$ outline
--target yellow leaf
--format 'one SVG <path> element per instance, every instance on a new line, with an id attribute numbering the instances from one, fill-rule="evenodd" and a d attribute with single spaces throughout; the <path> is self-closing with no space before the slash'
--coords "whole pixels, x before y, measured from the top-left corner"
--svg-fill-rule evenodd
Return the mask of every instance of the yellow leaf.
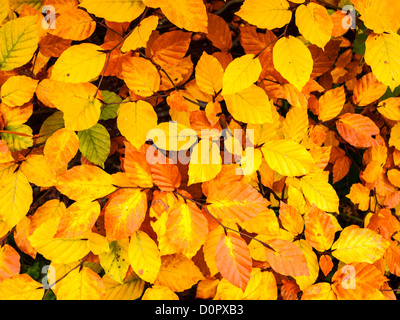
<path id="1" fill-rule="evenodd" d="M 259 28 L 267 29 L 271 30 L 276 28 L 280 28 L 289 23 L 293 13 L 289 10 L 290 6 L 286 0 L 271 0 L 267 2 L 263 0 L 245 0 L 245 1 L 240 9 L 236 14 L 237 15 L 251 24 L 255 25 Z"/>
<path id="2" fill-rule="evenodd" d="M 273 49 L 273 64 L 277 71 L 300 91 L 310 79 L 313 68 L 313 59 L 309 50 L 302 41 L 292 36 L 279 39 L 276 43 Z"/>
<path id="3" fill-rule="evenodd" d="M 76 238 L 71 239 L 67 238 L 54 238 L 55 233 L 56 235 L 59 219 L 60 218 L 52 218 L 42 223 L 39 227 L 38 226 L 35 230 L 28 238 L 33 248 L 47 259 L 55 263 L 62 263 L 67 264 L 81 259 L 91 251 L 86 244 L 87 240 L 86 235 Z"/>
<path id="4" fill-rule="evenodd" d="M 3 21 L 8 15 L 10 9 L 9 6 L 9 0 L 5 0 L 1 2 L 0 7 L 0 25 L 1 25 Z"/>
<path id="5" fill-rule="evenodd" d="M 66 209 L 63 214 L 60 218 L 57 230 L 55 237 L 60 238 L 75 238 L 87 233 L 92 229 L 96 221 L 100 214 L 100 204 L 97 202 L 75 202 Z"/>
<path id="6" fill-rule="evenodd" d="M 135 275 L 128 276 L 122 284 L 113 280 L 106 275 L 102 277 L 102 281 L 106 289 L 105 297 L 104 300 L 135 300 L 139 298 L 142 294 L 145 286 L 145 282 Z"/>
<path id="7" fill-rule="evenodd" d="M 239 300 L 243 299 L 244 293 L 241 288 L 238 287 L 229 282 L 227 279 L 223 278 L 219 281 L 217 288 L 217 291 L 213 299 L 214 300 Z"/>
<path id="8" fill-rule="evenodd" d="M 272 117 L 271 104 L 269 99 L 267 95 L 264 90 L 257 86 L 254 84 L 240 92 L 225 95 L 224 97 L 228 110 L 235 119 L 235 120 L 251 124 L 257 124 L 272 123 L 273 121 Z"/>
<path id="9" fill-rule="evenodd" d="M 156 279 L 154 283 L 157 285 L 162 285 L 167 287 L 175 292 L 180 292 L 190 288 L 199 281 L 204 279 L 203 275 L 193 261 L 183 255 L 179 254 L 173 255 L 167 255 L 161 257 L 162 264 L 160 270 Z"/>
<path id="10" fill-rule="evenodd" d="M 101 198 L 115 191 L 116 189 L 113 185 L 113 179 L 110 175 L 98 167 L 89 165 L 80 165 L 68 170 L 58 177 L 58 181 L 56 187 L 59 191 L 67 196 L 71 199 L 78 201 L 92 201 L 96 199 Z"/>
<path id="11" fill-rule="evenodd" d="M 207 220 L 202 211 L 193 203 L 179 203 L 178 205 L 172 208 L 168 215 L 166 226 L 166 236 L 173 247 L 176 248 L 176 252 L 181 252 L 189 258 L 193 257 L 204 243 L 208 232 L 207 224 L 208 226 Z"/>
<path id="12" fill-rule="evenodd" d="M 235 59 L 229 64 L 225 70 L 223 77 L 223 86 L 222 95 L 234 94 L 242 91 L 245 89 L 249 88 L 252 84 L 256 82 L 262 70 L 261 64 L 258 58 L 253 54 L 247 54 Z"/>
<path id="13" fill-rule="evenodd" d="M 273 140 L 265 143 L 262 148 L 263 155 L 270 168 L 283 175 L 288 176 L 300 176 L 308 173 L 314 164 L 313 158 L 312 157 L 305 147 L 291 140 L 279 140 L 273 141 Z"/>
<path id="14" fill-rule="evenodd" d="M 204 259 L 206 263 L 206 264 L 210 271 L 210 275 L 212 276 L 218 273 L 219 272 L 216 265 L 215 260 L 215 251 L 217 243 L 220 238 L 224 232 L 224 230 L 222 227 L 218 226 L 218 227 L 210 231 L 209 232 L 206 238 L 206 239 L 205 243 L 203 247 Z"/>
<path id="15" fill-rule="evenodd" d="M 219 92 L 222 88 L 222 82 L 224 71 L 220 63 L 216 58 L 211 55 L 209 55 L 204 51 L 198 62 L 196 66 L 195 74 L 196 78 L 196 82 L 200 89 L 205 93 L 212 95 L 214 95 Z"/>
<path id="16" fill-rule="evenodd" d="M 347 264 L 354 262 L 365 262 L 371 264 L 381 258 L 390 244 L 390 242 L 386 240 L 380 235 L 369 229 L 361 228 L 356 225 L 352 225 L 347 227 L 341 232 L 338 240 L 333 244 L 332 249 L 333 250 L 332 255 L 339 260 Z"/>
<path id="17" fill-rule="evenodd" d="M 161 262 L 160 253 L 158 249 L 157 244 L 144 232 L 139 230 L 134 234 L 132 235 L 130 241 L 128 250 L 129 260 L 130 264 L 137 275 L 142 279 L 153 284 L 156 279 L 161 266 Z"/>
<path id="18" fill-rule="evenodd" d="M 400 123 L 397 123 L 391 130 L 389 142 L 389 146 L 393 146 L 398 150 L 400 150 Z"/>
<path id="19" fill-rule="evenodd" d="M 122 68 L 122 76 L 127 86 L 131 90 L 136 94 L 140 96 L 147 97 L 152 95 L 159 90 L 160 84 L 160 75 L 156 67 L 150 61 L 140 57 L 132 57 L 128 59 L 125 59 Z"/>
<path id="20" fill-rule="evenodd" d="M 374 74 L 379 81 L 390 87 L 392 91 L 398 86 L 400 85 L 400 60 L 399 56 L 400 48 L 400 35 L 391 31 L 390 33 L 375 34 L 373 33 L 369 35 L 365 43 L 366 47 L 365 58 L 366 63 L 370 65 Z"/>
<path id="21" fill-rule="evenodd" d="M 157 115 L 152 105 L 145 101 L 140 100 L 136 102 L 130 102 L 121 104 L 118 110 L 117 126 L 121 133 L 134 147 L 139 148 L 145 143 L 147 139 L 147 135 L 150 130 L 157 126 Z"/>
<path id="22" fill-rule="evenodd" d="M 25 160 L 21 165 L 20 169 L 24 175 L 28 178 L 29 182 L 34 184 L 37 186 L 46 187 L 50 187 L 56 184 L 56 172 L 49 163 L 48 159 L 42 155 L 37 154 L 33 154 L 27 156 Z"/>
<path id="23" fill-rule="evenodd" d="M 319 113 L 318 118 L 322 121 L 328 121 L 334 118 L 340 114 L 346 101 L 346 96 L 345 91 L 343 86 L 327 91 L 319 100 Z"/>
<path id="24" fill-rule="evenodd" d="M 78 151 L 79 147 L 79 139 L 75 132 L 68 129 L 62 128 L 53 133 L 47 140 L 43 152 L 45 157 L 50 166 L 56 170 L 57 174 L 59 174 L 65 171 L 69 162 L 71 161 Z"/>
<path id="25" fill-rule="evenodd" d="M 355 0 L 351 2 L 354 4 L 355 8 L 361 15 L 360 19 L 364 21 L 365 25 L 370 29 L 377 33 L 390 32 L 390 31 L 398 33 L 397 32 L 400 27 L 400 22 L 398 18 L 398 13 L 400 10 L 399 2 L 395 0 L 383 0 L 379 1 L 365 0 Z"/>
<path id="26" fill-rule="evenodd" d="M 99 234 L 91 232 L 90 234 L 89 232 L 88 238 L 87 245 L 91 252 L 96 255 L 99 255 L 103 253 L 108 252 L 110 251 L 109 244 L 105 237 Z"/>
<path id="27" fill-rule="evenodd" d="M 265 271 L 261 272 L 261 270 L 257 268 L 253 268 L 249 281 L 243 295 L 243 299 L 250 300 L 276 300 L 278 291 L 275 277 L 273 273 L 269 271 Z"/>
<path id="28" fill-rule="evenodd" d="M 199 143 L 194 146 L 191 155 L 189 166 L 189 172 L 188 170 L 189 180 L 188 185 L 199 183 L 213 179 L 221 171 L 222 165 L 222 160 L 220 154 L 220 149 L 217 143 L 211 141 L 207 139 L 202 139 Z"/>
<path id="29" fill-rule="evenodd" d="M 12 76 L 2 85 L 1 90 L 1 96 L 2 102 L 11 107 L 21 106 L 32 99 L 34 93 L 38 82 L 38 80 L 33 79 L 26 76 Z"/>
<path id="30" fill-rule="evenodd" d="M 255 216 L 249 220 L 240 223 L 240 226 L 247 231 L 251 233 L 264 234 L 275 236 L 279 235 L 279 223 L 275 213 L 272 209 L 267 209 L 262 211 Z"/>
<path id="31" fill-rule="evenodd" d="M 53 67 L 50 79 L 53 80 L 74 83 L 79 83 L 93 81 L 101 72 L 106 60 L 106 53 L 101 52 L 102 48 L 94 44 L 88 43 L 84 43 L 76 45 L 70 47 L 63 52 L 57 60 Z"/>
<path id="32" fill-rule="evenodd" d="M 332 31 L 333 27 L 333 23 L 331 18 L 325 7 L 312 2 L 306 5 L 302 5 L 297 8 L 295 16 L 296 18 L 296 24 L 299 29 L 299 32 L 308 40 L 319 47 L 324 48 L 331 38 Z"/>
<path id="33" fill-rule="evenodd" d="M 103 300 L 105 295 L 105 287 L 99 275 L 86 266 L 82 268 L 78 268 L 72 271 L 60 282 L 59 287 L 57 291 L 57 300 Z"/>
<path id="34" fill-rule="evenodd" d="M 33 110 L 33 106 L 32 102 L 28 102 L 21 106 L 17 107 L 11 107 L 2 102 L 0 105 L 0 112 L 1 112 L 5 127 L 20 126 L 28 121 L 28 119 L 32 116 Z"/>
<path id="35" fill-rule="evenodd" d="M 208 19 L 207 15 L 206 8 L 202 0 L 193 0 L 189 2 L 185 0 L 143 0 L 144 4 L 150 7 L 156 8 L 159 7 L 167 18 L 180 29 L 185 29 L 189 31 L 200 32 L 207 33 Z"/>
<path id="36" fill-rule="evenodd" d="M 179 300 L 179 298 L 172 290 L 165 286 L 161 285 L 154 285 L 150 288 L 147 288 L 144 294 L 143 295 L 142 300 Z"/>
<path id="37" fill-rule="evenodd" d="M 0 221 L 4 221 L 10 230 L 13 227 L 26 215 L 33 200 L 33 195 L 32 188 L 24 174 L 18 171 L 1 178 L 0 183 Z"/>
<path id="38" fill-rule="evenodd" d="M 125 238 L 117 241 L 113 241 L 109 243 L 110 250 L 99 255 L 100 264 L 104 270 L 108 277 L 119 283 L 123 283 L 127 272 L 129 267 L 128 254 L 129 238 Z"/>
<path id="39" fill-rule="evenodd" d="M 105 19 L 109 21 L 122 22 L 130 22 L 134 20 L 142 14 L 146 7 L 141 0 L 112 0 L 108 1 L 100 0 L 85 0 L 81 2 L 80 6 L 88 10 L 88 12 Z"/>
<path id="40" fill-rule="evenodd" d="M 50 107 L 56 108 L 62 111 L 64 116 L 65 127 L 72 130 L 77 131 L 86 130 L 93 126 L 98 122 L 101 112 L 102 103 L 94 97 L 97 87 L 90 83 L 69 83 L 45 79 L 38 84 L 36 93 L 40 101 Z M 98 92 L 97 98 L 101 98 L 101 96 Z"/>
<path id="41" fill-rule="evenodd" d="M 0 47 L 2 48 L 0 54 L 0 70 L 5 71 L 11 70 L 24 65 L 31 59 L 35 51 L 36 51 L 39 39 L 38 31 L 36 23 L 37 17 L 35 16 L 27 16 L 12 20 L 3 25 L 0 30 Z"/>
<path id="42" fill-rule="evenodd" d="M 304 228 L 304 221 L 302 216 L 295 208 L 288 205 L 283 202 L 280 203 L 279 216 L 279 220 L 280 220 L 283 227 L 285 229 L 291 233 L 295 236 L 296 236 L 302 233 Z"/>
<path id="43" fill-rule="evenodd" d="M 135 50 L 142 47 L 146 47 L 146 45 L 149 39 L 151 34 L 156 28 L 158 24 L 159 18 L 153 15 L 146 18 L 142 21 L 140 23 L 126 39 L 125 39 L 121 49 L 122 52 L 127 52 L 131 50 Z"/>
<path id="44" fill-rule="evenodd" d="M 396 121 L 400 121 L 400 98 L 396 97 L 391 97 L 380 102 L 377 109 L 382 115 L 391 120 Z"/>
<path id="45" fill-rule="evenodd" d="M 286 115 L 286 117 L 283 122 L 283 127 L 282 127 L 285 139 L 294 141 L 295 142 L 300 143 L 304 136 L 307 131 L 309 124 L 307 109 L 305 108 L 294 107 L 292 106 Z"/>
<path id="46" fill-rule="evenodd" d="M 41 300 L 44 294 L 44 289 L 40 283 L 34 280 L 27 274 L 19 274 L 9 278 L 8 278 L 0 282 L 0 300 Z"/>
<path id="47" fill-rule="evenodd" d="M 319 209 L 329 212 L 338 212 L 339 200 L 335 190 L 329 182 L 328 183 L 327 177 L 322 171 L 321 173 L 311 174 L 305 176 L 301 178 L 301 189 L 307 199 L 311 204 L 315 204 Z"/>
<path id="48" fill-rule="evenodd" d="M 307 262 L 309 273 L 309 275 L 295 276 L 296 282 L 299 286 L 302 291 L 307 289 L 313 284 L 314 284 L 318 277 L 319 273 L 319 265 L 317 256 L 313 250 L 310 244 L 304 239 L 299 240 L 294 242 L 302 251 Z"/>

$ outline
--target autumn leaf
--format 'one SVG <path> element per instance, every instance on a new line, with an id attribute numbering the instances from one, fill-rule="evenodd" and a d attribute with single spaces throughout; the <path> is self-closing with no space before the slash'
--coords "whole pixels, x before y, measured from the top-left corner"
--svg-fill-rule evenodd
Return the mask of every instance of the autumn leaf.
<path id="1" fill-rule="evenodd" d="M 145 4 L 141 1 L 133 1 L 129 0 L 117 1 L 109 1 L 105 2 L 98 0 L 85 0 L 79 5 L 85 8 L 89 12 L 95 14 L 96 16 L 104 18 L 109 21 L 123 22 L 127 21 L 131 21 L 135 19 L 145 10 Z"/>
<path id="2" fill-rule="evenodd" d="M 118 240 L 133 235 L 138 230 L 144 219 L 147 208 L 147 203 L 146 194 L 138 189 L 121 189 L 111 196 L 104 210 L 104 222 L 108 240 Z"/>
<path id="3" fill-rule="evenodd" d="M 37 47 L 39 39 L 38 31 L 36 27 L 36 16 L 28 16 L 12 20 L 3 25 L 0 30 L 0 43 L 2 48 L 3 48 L 0 54 L 0 70 L 7 71 L 21 66 L 28 62 L 32 57 Z"/>
<path id="4" fill-rule="evenodd" d="M 347 114 L 342 115 L 336 123 L 337 128 L 342 137 L 351 144 L 356 147 L 363 148 L 371 147 L 380 143 L 375 139 L 371 136 L 379 134 L 379 129 L 373 121 L 367 117 L 357 114 L 345 113 Z"/>
<path id="5" fill-rule="evenodd" d="M 238 0 L 229 1 L 199 0 L 0 0 L 0 299 L 90 300 L 395 300 L 400 274 L 400 223 L 397 218 L 400 201 L 400 79 L 399 4 L 393 0 L 372 1 Z"/>
<path id="6" fill-rule="evenodd" d="M 259 0 L 246 0 L 240 9 L 237 13 L 238 16 L 252 24 L 253 24 L 260 28 L 273 29 L 282 27 L 290 22 L 291 16 L 291 12 L 289 9 L 289 4 L 286 0 L 280 1 L 281 0 L 275 1 L 275 0 L 270 2 L 266 5 L 263 1 Z"/>
<path id="7" fill-rule="evenodd" d="M 382 236 L 368 229 L 358 227 L 354 225 L 346 228 L 342 231 L 338 240 L 332 245 L 333 256 L 346 263 L 361 262 L 373 263 L 381 257 L 389 246 L 389 242 L 385 240 Z"/>
<path id="8" fill-rule="evenodd" d="M 229 231 L 226 235 L 222 235 L 218 241 L 216 246 L 215 257 L 217 267 L 223 277 L 236 286 L 240 288 L 244 291 L 246 288 L 250 278 L 251 268 L 250 252 L 244 240 L 238 235 Z"/>
<path id="9" fill-rule="evenodd" d="M 273 51 L 273 64 L 277 71 L 300 91 L 302 90 L 305 85 L 310 79 L 311 73 L 313 69 L 313 60 L 309 49 L 298 39 L 292 36 L 279 39 L 275 44 Z"/>

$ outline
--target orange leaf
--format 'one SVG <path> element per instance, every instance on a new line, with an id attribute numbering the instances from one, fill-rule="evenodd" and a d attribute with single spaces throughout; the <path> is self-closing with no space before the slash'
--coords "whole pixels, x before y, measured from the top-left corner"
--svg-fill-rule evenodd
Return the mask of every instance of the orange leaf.
<path id="1" fill-rule="evenodd" d="M 128 237 L 134 234 L 139 228 L 144 220 L 147 209 L 147 198 L 146 194 L 138 189 L 123 189 L 119 190 L 111 196 L 104 209 L 105 228 L 108 240 L 116 240 Z"/>
<path id="2" fill-rule="evenodd" d="M 185 55 L 189 47 L 191 39 L 191 33 L 184 32 L 180 30 L 175 31 L 167 32 L 158 37 L 154 42 L 151 47 L 151 58 L 157 63 L 163 65 L 173 65 L 181 62 Z"/>
<path id="3" fill-rule="evenodd" d="M 207 221 L 202 211 L 192 202 L 186 203 L 178 203 L 176 207 L 172 208 L 168 215 L 166 225 L 167 231 L 167 236 L 171 244 L 178 249 L 178 252 L 182 252 L 189 258 L 193 257 L 204 243 L 208 232 Z"/>
<path id="4" fill-rule="evenodd" d="M 5 244 L 4 246 L 0 248 L 0 282 L 7 278 L 9 278 L 17 274 L 19 274 L 20 270 L 20 257 L 17 251 L 9 245 Z"/>
<path id="5" fill-rule="evenodd" d="M 374 74 L 371 72 L 364 76 L 359 80 L 357 82 L 354 89 L 353 94 L 353 100 L 354 104 L 361 106 L 365 106 L 379 99 L 385 93 L 387 89 L 386 85 L 378 81 Z"/>
<path id="6" fill-rule="evenodd" d="M 326 277 L 332 269 L 333 267 L 333 263 L 331 257 L 328 255 L 322 255 L 320 258 L 319 263 L 319 267 L 320 265 L 321 270 Z"/>
<path id="7" fill-rule="evenodd" d="M 57 17 L 56 28 L 52 29 L 49 29 L 49 33 L 56 36 L 66 39 L 80 41 L 84 40 L 90 37 L 96 28 L 96 22 L 92 19 L 88 13 L 79 9 L 75 8 L 68 11 L 64 12 L 59 16 Z"/>
<path id="8" fill-rule="evenodd" d="M 339 181 L 345 177 L 348 173 L 350 169 L 352 163 L 351 159 L 346 156 L 343 156 L 338 159 L 334 162 L 333 171 L 332 170 L 333 176 L 333 183 L 335 183 Z"/>
<path id="9" fill-rule="evenodd" d="M 387 279 L 375 266 L 367 263 L 353 263 L 351 264 L 345 265 L 334 274 L 332 278 L 332 288 L 337 296 L 338 300 L 362 300 L 371 299 L 376 292 Z"/>
<path id="10" fill-rule="evenodd" d="M 279 218 L 284 228 L 295 236 L 302 233 L 304 228 L 304 221 L 302 215 L 293 207 L 284 203 L 285 202 L 281 202 L 280 205 L 279 214 Z"/>
<path id="11" fill-rule="evenodd" d="M 267 243 L 273 250 L 266 248 L 266 259 L 273 269 L 277 272 L 284 275 L 289 275 L 293 277 L 298 276 L 309 276 L 309 273 L 307 261 L 303 253 L 300 248 L 293 243 L 289 241 L 281 239 L 273 239 Z"/>
<path id="12" fill-rule="evenodd" d="M 217 185 L 211 184 L 209 185 L 207 202 L 210 203 L 207 207 L 214 216 L 218 219 L 227 222 L 242 222 L 248 220 L 253 217 L 258 213 L 265 210 L 270 203 L 267 199 L 266 199 L 254 188 L 250 185 L 237 181 Z"/>
<path id="13" fill-rule="evenodd" d="M 222 276 L 228 280 L 231 283 L 240 288 L 244 291 L 250 279 L 251 269 L 252 261 L 251 263 L 250 251 L 246 243 L 237 233 L 229 232 L 221 236 L 217 243 L 215 253 L 216 265 Z"/>
<path id="14" fill-rule="evenodd" d="M 340 117 L 336 124 L 338 131 L 343 138 L 352 145 L 359 148 L 366 148 L 381 144 L 380 142 L 372 137 L 372 135 L 378 135 L 380 131 L 376 124 L 369 118 L 365 116 L 358 114 L 346 113 Z"/>
<path id="15" fill-rule="evenodd" d="M 314 205 L 310 208 L 310 212 L 305 216 L 305 236 L 308 243 L 314 248 L 318 251 L 323 252 L 330 249 L 333 243 L 335 235 L 335 227 L 331 219 L 326 212 L 319 209 Z"/>
<path id="16" fill-rule="evenodd" d="M 138 150 L 134 147 L 129 142 L 125 142 L 125 156 L 122 160 L 122 166 L 123 170 L 127 173 L 129 178 L 136 184 L 144 188 L 152 187 L 153 185 L 151 174 L 151 168 L 149 163 L 146 157 L 146 153 L 141 151 L 142 149 Z"/>
<path id="17" fill-rule="evenodd" d="M 231 48 L 232 44 L 232 39 L 231 32 L 228 25 L 223 18 L 219 16 L 214 14 L 208 13 L 208 31 L 207 38 L 211 41 L 214 46 L 223 51 L 227 51 Z"/>
<path id="18" fill-rule="evenodd" d="M 181 175 L 177 166 L 173 164 L 162 164 L 158 163 L 151 166 L 151 177 L 154 184 L 161 190 L 167 192 L 171 192 L 180 186 L 181 180 Z"/>

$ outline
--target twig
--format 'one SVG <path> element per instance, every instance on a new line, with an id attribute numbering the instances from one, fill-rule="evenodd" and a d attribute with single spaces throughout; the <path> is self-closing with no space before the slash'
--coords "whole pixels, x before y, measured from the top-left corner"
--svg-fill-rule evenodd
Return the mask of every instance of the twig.
<path id="1" fill-rule="evenodd" d="M 31 135 L 24 133 L 14 131 L 4 130 L 0 130 L 0 133 L 6 133 L 19 136 L 34 138 L 38 138 L 40 136 L 36 135 Z"/>
<path id="2" fill-rule="evenodd" d="M 90 251 L 81 261 L 79 264 L 74 267 L 61 277 L 51 284 L 50 284 L 46 290 L 46 292 L 42 299 L 43 300 L 45 300 L 51 288 L 52 287 L 57 283 L 63 279 L 70 273 L 74 270 L 78 268 L 83 266 L 83 264 L 88 258 L 90 254 Z M 43 287 L 38 287 L 41 288 Z"/>
<path id="3" fill-rule="evenodd" d="M 107 55 L 105 65 L 102 73 L 95 93 L 93 98 L 95 99 L 96 98 L 105 75 L 105 73 L 108 67 L 109 61 L 111 57 L 111 53 L 120 45 L 124 42 L 126 38 L 130 36 L 130 35 L 135 29 L 136 28 L 132 28 L 132 30 L 127 33 L 116 45 L 109 50 L 105 51 L 107 52 Z M 138 26 L 140 23 L 144 18 L 147 13 L 149 8 L 147 6 L 141 17 L 138 23 Z"/>
<path id="4" fill-rule="evenodd" d="M 225 11 L 231 6 L 235 4 L 242 3 L 245 1 L 243 0 L 232 0 L 228 2 L 223 6 L 223 7 L 213 12 L 213 14 L 218 15 L 222 14 Z"/>

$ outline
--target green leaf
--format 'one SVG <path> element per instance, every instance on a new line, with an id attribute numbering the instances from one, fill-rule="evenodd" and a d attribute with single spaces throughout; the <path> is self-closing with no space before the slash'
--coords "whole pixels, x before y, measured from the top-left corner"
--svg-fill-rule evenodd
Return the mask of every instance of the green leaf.
<path id="1" fill-rule="evenodd" d="M 107 120 L 116 118 L 118 115 L 118 111 L 120 104 L 123 100 L 121 97 L 116 94 L 116 93 L 105 90 L 101 90 L 102 98 L 102 102 L 103 100 L 106 104 L 104 108 L 103 107 L 101 112 L 100 119 L 101 120 Z"/>
<path id="2" fill-rule="evenodd" d="M 62 128 L 64 128 L 65 125 L 62 111 L 57 111 L 54 113 L 45 120 L 43 122 L 39 132 L 39 137 L 35 143 L 40 144 L 46 142 L 47 140 L 53 133 Z"/>
<path id="3" fill-rule="evenodd" d="M 0 30 L 0 70 L 7 71 L 14 69 L 23 65 L 30 61 L 38 45 L 39 37 L 36 22 L 37 16 L 26 16 L 28 17 L 19 18 L 7 22 Z"/>
<path id="4" fill-rule="evenodd" d="M 356 39 L 355 39 L 353 48 L 353 52 L 362 55 L 366 54 L 365 53 L 366 48 L 365 44 L 367 37 L 368 39 L 368 34 L 363 33 L 359 33 Z"/>
<path id="5" fill-rule="evenodd" d="M 111 144 L 110 137 L 108 131 L 101 125 L 97 123 L 97 124 L 90 128 L 82 131 L 78 132 L 79 142 L 79 149 L 84 157 L 85 157 L 91 162 L 104 168 L 104 163 L 109 155 Z"/>
<path id="6" fill-rule="evenodd" d="M 12 151 L 19 151 L 27 148 L 33 146 L 32 129 L 28 126 L 24 124 L 20 125 L 14 125 L 8 126 L 3 130 L 10 131 L 1 133 L 1 137 L 7 144 L 11 152 Z M 10 133 L 9 132 L 13 132 L 29 135 L 30 136 L 26 136 Z"/>

